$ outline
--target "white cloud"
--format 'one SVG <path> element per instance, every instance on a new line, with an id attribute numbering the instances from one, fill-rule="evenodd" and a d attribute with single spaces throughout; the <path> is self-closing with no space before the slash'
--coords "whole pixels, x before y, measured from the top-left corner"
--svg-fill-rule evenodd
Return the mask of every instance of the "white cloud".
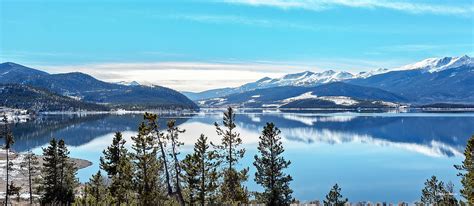
<path id="1" fill-rule="evenodd" d="M 232 87 L 256 80 L 266 76 L 273 77 L 280 76 L 296 67 L 289 65 L 279 65 L 268 63 L 218 63 L 196 62 L 160 62 L 158 63 L 110 63 L 77 65 L 49 66 L 34 66 L 37 68 L 53 73 L 60 73 L 76 71 L 89 74 L 101 80 L 110 82 L 127 81 L 136 81 L 146 84 L 155 84 L 183 91 L 201 91 L 209 89 L 225 87 Z"/>
<path id="2" fill-rule="evenodd" d="M 236 62 L 168 62 L 126 63 L 105 63 L 70 65 L 28 65 L 51 73 L 82 72 L 91 75 L 101 80 L 109 82 L 130 81 L 137 81 L 143 84 L 154 84 L 169 87 L 181 91 L 201 91 L 218 88 L 229 87 L 234 87 L 266 77 L 278 77 L 288 73 L 293 73 L 307 71 L 321 72 L 330 69 L 342 71 L 356 72 L 368 70 L 381 67 L 393 67 L 403 65 L 396 61 L 370 61 L 358 59 L 342 58 L 328 58 L 320 59 L 313 58 L 309 60 L 295 61 L 258 61 Z"/>
<path id="3" fill-rule="evenodd" d="M 345 7 L 360 8 L 375 9 L 379 8 L 388 9 L 412 13 L 426 13 L 448 15 L 452 15 L 471 16 L 474 11 L 474 8 L 472 4 L 453 6 L 450 4 L 438 4 L 416 3 L 412 1 L 398 1 L 376 0 L 223 0 L 223 2 L 236 4 L 240 4 L 256 6 L 267 6 L 276 7 L 284 9 L 303 9 L 317 11 L 324 10 L 339 6 Z"/>

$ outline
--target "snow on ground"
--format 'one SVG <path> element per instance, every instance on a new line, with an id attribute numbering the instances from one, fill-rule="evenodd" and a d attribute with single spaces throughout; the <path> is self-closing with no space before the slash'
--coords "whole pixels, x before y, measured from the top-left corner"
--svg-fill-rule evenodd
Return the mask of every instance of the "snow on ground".
<path id="1" fill-rule="evenodd" d="M 474 59 L 466 55 L 465 56 L 457 57 L 432 58 L 429 58 L 413 64 L 409 64 L 394 70 L 405 70 L 422 69 L 426 70 L 431 73 L 436 72 L 442 71 L 447 69 L 459 67 L 465 65 L 470 66 L 474 65 Z"/>
<path id="2" fill-rule="evenodd" d="M 312 94 L 312 92 L 308 92 L 301 94 L 301 95 L 289 98 L 282 100 L 283 103 L 287 103 L 299 100 L 308 99 L 316 99 L 317 97 L 317 96 Z"/>
<path id="3" fill-rule="evenodd" d="M 379 103 L 380 104 L 391 107 L 397 107 L 400 105 L 392 102 L 380 101 L 374 101 L 371 103 L 375 104 Z"/>
<path id="4" fill-rule="evenodd" d="M 201 105 L 205 105 L 210 103 L 216 105 L 221 105 L 228 99 L 224 98 L 213 98 L 211 99 L 198 101 L 199 104 Z"/>
<path id="5" fill-rule="evenodd" d="M 31 119 L 31 117 L 27 110 L 18 109 L 14 109 L 6 107 L 0 107 L 0 121 L 2 120 L 4 116 L 6 117 L 8 122 L 25 122 Z M 1 125 L 1 121 L 0 123 Z"/>
<path id="6" fill-rule="evenodd" d="M 336 104 L 340 105 L 349 106 L 354 105 L 359 103 L 359 102 L 355 100 L 350 98 L 351 97 L 341 96 L 320 96 L 322 97 L 318 97 L 318 99 L 329 101 L 331 101 L 335 103 Z"/>

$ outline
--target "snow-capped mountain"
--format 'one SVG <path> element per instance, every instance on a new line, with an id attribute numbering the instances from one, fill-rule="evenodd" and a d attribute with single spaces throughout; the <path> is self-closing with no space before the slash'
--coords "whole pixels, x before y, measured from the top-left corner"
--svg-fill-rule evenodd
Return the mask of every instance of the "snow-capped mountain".
<path id="1" fill-rule="evenodd" d="M 393 70 L 409 70 L 420 69 L 425 70 L 431 73 L 435 72 L 439 72 L 445 70 L 453 68 L 457 68 L 463 66 L 474 66 L 474 58 L 465 55 L 463 56 L 459 57 L 455 57 L 433 58 L 429 58 L 416 63 L 403 66 Z"/>
<path id="2" fill-rule="evenodd" d="M 430 87 L 435 85 L 442 88 L 427 89 L 427 91 L 432 91 L 430 96 L 438 94 L 442 97 L 450 94 L 445 94 L 435 93 L 440 89 L 446 89 L 442 85 L 450 85 L 453 83 L 465 85 L 463 82 L 469 81 L 474 72 L 474 59 L 466 55 L 458 57 L 429 58 L 419 62 L 392 69 L 381 68 L 366 72 L 361 72 L 355 75 L 344 71 L 337 71 L 329 70 L 319 73 L 308 71 L 298 73 L 288 74 L 278 78 L 272 78 L 266 77 L 254 82 L 248 83 L 238 87 L 217 89 L 197 93 L 185 92 L 183 93 L 193 100 L 198 100 L 222 97 L 237 93 L 241 93 L 258 89 L 286 86 L 308 87 L 312 87 L 333 82 L 350 82 L 359 83 L 365 86 L 369 86 L 384 89 L 388 91 L 397 91 L 399 95 L 420 98 L 427 92 L 416 92 L 416 88 L 410 88 L 412 91 L 400 89 L 410 86 L 420 85 L 419 89 L 425 86 Z M 452 81 L 455 76 L 465 73 L 467 72 L 466 76 L 458 78 L 457 81 Z M 454 91 L 464 91 L 465 86 L 463 86 Z M 428 79 L 438 76 L 438 79 Z M 457 68 L 469 68 L 467 69 L 459 69 Z M 418 95 L 409 95 L 414 93 Z M 432 101 L 428 99 L 427 102 Z"/>
<path id="3" fill-rule="evenodd" d="M 344 72 L 338 71 L 338 72 L 331 70 L 327 70 L 327 71 L 316 73 L 308 71 L 292 74 L 288 74 L 280 78 L 276 78 L 272 79 L 268 78 L 265 80 L 259 82 L 259 86 L 264 87 L 287 86 L 313 86 L 326 83 L 341 81 L 346 79 L 350 79 L 354 77 L 354 75 L 348 72 Z"/>
<path id="4" fill-rule="evenodd" d="M 254 82 L 248 83 L 236 88 L 226 88 L 210 90 L 202 92 L 197 93 L 187 92 L 182 92 L 192 100 L 208 99 L 211 98 L 220 97 L 232 94 L 245 92 L 250 91 L 257 89 L 261 89 L 284 86 L 295 86 L 310 87 L 333 82 L 338 82 L 354 78 L 354 75 L 348 72 L 328 70 L 319 73 L 308 71 L 298 73 L 288 74 L 278 78 L 272 78 L 266 77 Z"/>
<path id="5" fill-rule="evenodd" d="M 255 108 L 352 108 L 365 107 L 370 108 L 393 107 L 399 106 L 396 102 L 405 102 L 404 98 L 395 94 L 380 89 L 353 85 L 341 82 L 334 82 L 313 87 L 291 86 L 285 86 L 253 90 L 245 92 L 231 94 L 227 96 L 218 98 L 214 98 L 198 101 L 200 106 L 209 107 L 224 107 L 229 106 Z"/>
<path id="6" fill-rule="evenodd" d="M 456 103 L 470 103 L 474 102 L 474 69 L 473 58 L 466 56 L 456 57 L 432 58 L 397 68 L 375 75 L 370 76 L 366 78 L 358 78 L 347 80 L 346 82 L 357 85 L 378 88 L 395 93 L 406 98 L 413 103 L 437 103 L 441 102 Z"/>

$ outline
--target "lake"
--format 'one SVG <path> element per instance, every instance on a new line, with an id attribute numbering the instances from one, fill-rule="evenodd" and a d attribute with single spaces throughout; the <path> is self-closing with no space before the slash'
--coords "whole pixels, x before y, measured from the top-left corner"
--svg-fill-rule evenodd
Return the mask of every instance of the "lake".
<path id="1" fill-rule="evenodd" d="M 286 172 L 292 175 L 294 180 L 291 184 L 294 197 L 302 201 L 322 200 L 335 182 L 341 186 L 343 195 L 353 202 L 369 200 L 373 202 L 383 201 L 392 202 L 406 201 L 411 202 L 419 200 L 424 181 L 434 175 L 446 182 L 453 181 L 458 192 L 460 184 L 453 164 L 460 164 L 463 159 L 462 155 L 467 139 L 474 134 L 474 113 L 366 113 L 309 111 L 239 110 L 236 116 L 237 125 L 247 151 L 245 157 L 241 162 L 241 167 L 250 167 L 250 176 L 247 185 L 250 190 L 261 190 L 253 181 L 255 169 L 252 164 L 260 133 L 266 122 L 273 122 L 281 129 L 285 150 L 284 157 L 292 162 Z M 16 124 L 14 128 L 15 142 L 14 149 L 19 152 L 31 150 L 39 154 L 52 137 L 63 138 L 70 147 L 72 157 L 87 159 L 94 164 L 78 172 L 79 180 L 84 182 L 99 169 L 98 162 L 103 150 L 111 143 L 114 132 L 122 131 L 128 142 L 142 120 L 142 115 L 138 114 L 110 115 L 44 115 L 31 122 Z M 180 138 L 185 144 L 182 148 L 183 153 L 190 152 L 198 136 L 203 132 L 213 142 L 220 142 L 213 123 L 222 121 L 222 110 L 206 110 L 198 113 L 175 115 L 163 115 L 159 122 L 163 129 L 168 119 L 176 119 L 180 127 L 187 130 Z"/>

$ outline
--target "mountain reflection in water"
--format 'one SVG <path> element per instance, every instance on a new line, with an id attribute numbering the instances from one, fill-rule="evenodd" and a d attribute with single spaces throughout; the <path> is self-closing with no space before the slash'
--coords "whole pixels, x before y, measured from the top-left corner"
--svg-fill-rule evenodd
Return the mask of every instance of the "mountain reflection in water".
<path id="1" fill-rule="evenodd" d="M 260 133 L 266 122 L 274 122 L 280 129 L 286 151 L 284 157 L 293 161 L 288 171 L 294 178 L 292 185 L 295 197 L 301 200 L 323 199 L 330 186 L 336 182 L 340 183 L 344 194 L 354 201 L 364 200 L 379 201 L 413 201 L 418 198 L 425 179 L 432 175 L 436 175 L 446 182 L 451 181 L 459 187 L 459 180 L 452 165 L 462 161 L 462 155 L 467 139 L 474 134 L 474 113 L 356 113 L 289 112 L 241 111 L 236 116 L 237 125 L 247 152 L 244 158 L 241 162 L 241 166 L 250 167 L 250 176 L 247 185 L 252 191 L 261 189 L 253 181 L 254 170 L 252 164 Z M 123 131 L 125 137 L 130 145 L 130 136 L 135 135 L 143 116 L 135 113 L 125 115 L 88 115 L 84 116 L 64 115 L 53 115 L 43 116 L 33 121 L 14 125 L 15 144 L 14 149 L 21 152 L 31 150 L 39 153 L 52 137 L 63 138 L 70 147 L 72 157 L 88 159 L 94 165 L 79 171 L 78 175 L 81 181 L 87 181 L 91 175 L 99 169 L 98 162 L 103 150 L 110 144 L 114 132 Z M 187 130 L 180 138 L 185 144 L 182 149 L 184 154 L 190 151 L 197 137 L 203 132 L 213 142 L 220 142 L 213 123 L 222 121 L 222 113 L 218 111 L 205 111 L 194 114 L 169 116 L 164 114 L 159 120 L 160 128 L 165 129 L 167 120 L 176 119 L 179 127 Z"/>

